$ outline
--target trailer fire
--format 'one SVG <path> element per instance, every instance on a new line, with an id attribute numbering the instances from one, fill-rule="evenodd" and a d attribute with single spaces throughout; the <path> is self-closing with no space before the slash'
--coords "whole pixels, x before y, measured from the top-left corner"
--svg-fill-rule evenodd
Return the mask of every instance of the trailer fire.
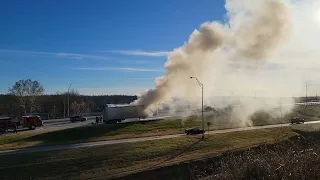
<path id="1" fill-rule="evenodd" d="M 116 105 L 108 104 L 106 105 L 105 105 L 102 112 L 103 120 L 106 123 L 115 123 L 120 122 L 126 119 L 133 118 L 146 118 L 147 116 L 147 115 L 144 111 L 145 107 L 142 105 L 130 105 L 126 104 L 122 105 Z"/>

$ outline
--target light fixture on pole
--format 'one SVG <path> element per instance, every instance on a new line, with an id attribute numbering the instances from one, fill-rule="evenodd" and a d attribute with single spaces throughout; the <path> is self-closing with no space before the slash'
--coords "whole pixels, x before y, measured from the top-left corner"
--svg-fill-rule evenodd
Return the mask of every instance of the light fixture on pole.
<path id="1" fill-rule="evenodd" d="M 306 90 L 305 88 L 306 93 L 305 91 L 306 94 L 305 101 L 306 105 L 305 103 L 305 109 L 306 111 L 308 100 L 308 81 L 306 81 L 305 84 L 306 88 L 305 86 Z"/>
<path id="2" fill-rule="evenodd" d="M 69 99 L 70 94 L 69 91 L 72 84 L 71 82 L 68 89 L 68 117 L 70 116 L 69 112 L 70 113 L 69 109 L 70 105 L 69 107 L 70 102 Z"/>
<path id="3" fill-rule="evenodd" d="M 202 128 L 204 131 L 204 111 L 203 96 L 203 83 L 202 83 L 197 79 L 199 78 L 193 77 L 189 77 L 192 79 L 196 79 L 196 80 L 198 83 L 201 89 L 202 93 Z M 204 138 L 204 132 L 202 135 L 202 138 Z"/>

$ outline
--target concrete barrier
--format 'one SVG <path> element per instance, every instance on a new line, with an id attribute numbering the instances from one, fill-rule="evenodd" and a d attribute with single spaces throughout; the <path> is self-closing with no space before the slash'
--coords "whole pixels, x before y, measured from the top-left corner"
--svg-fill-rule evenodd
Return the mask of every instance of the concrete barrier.
<path id="1" fill-rule="evenodd" d="M 61 119 L 57 119 L 43 120 L 43 123 L 46 124 L 54 123 L 61 122 L 65 122 L 70 121 L 70 118 L 65 118 Z M 96 116 L 90 116 L 85 118 L 87 118 L 87 120 L 91 120 L 95 119 Z"/>

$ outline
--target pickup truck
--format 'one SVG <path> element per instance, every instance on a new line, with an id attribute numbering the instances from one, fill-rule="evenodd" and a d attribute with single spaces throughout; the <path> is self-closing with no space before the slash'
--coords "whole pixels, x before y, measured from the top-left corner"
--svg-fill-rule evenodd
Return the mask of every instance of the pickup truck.
<path id="1" fill-rule="evenodd" d="M 305 121 L 303 118 L 299 117 L 293 117 L 293 119 L 292 117 L 290 121 L 291 123 L 292 124 L 298 124 L 306 122 Z"/>

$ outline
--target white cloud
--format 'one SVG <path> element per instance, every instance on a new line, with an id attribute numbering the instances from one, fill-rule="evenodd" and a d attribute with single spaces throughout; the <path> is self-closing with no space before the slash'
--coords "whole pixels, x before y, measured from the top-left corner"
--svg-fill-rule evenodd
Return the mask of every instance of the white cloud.
<path id="1" fill-rule="evenodd" d="M 117 88 L 80 88 L 76 89 L 81 93 L 79 94 L 88 95 L 140 95 L 140 93 L 145 91 L 149 88 L 135 87 L 129 87 L 123 88 L 125 87 L 121 87 Z"/>
<path id="2" fill-rule="evenodd" d="M 144 87 L 130 86 L 127 86 L 123 87 L 78 87 L 73 89 L 77 90 L 80 94 L 85 95 L 139 95 L 143 92 L 150 88 L 151 87 Z M 54 94 L 58 92 L 64 92 L 66 91 L 65 87 L 54 87 L 50 88 L 47 88 L 49 89 L 45 92 L 48 94 Z"/>
<path id="3" fill-rule="evenodd" d="M 58 53 L 54 52 L 50 52 L 32 51 L 26 51 L 18 50 L 4 49 L 0 49 L 0 52 L 11 53 L 31 54 L 36 55 L 48 56 L 65 57 L 75 59 L 100 59 L 105 60 L 110 58 L 103 56 L 90 55 L 86 54 L 68 53 L 60 52 Z"/>
<path id="4" fill-rule="evenodd" d="M 150 65 L 151 61 L 139 60 L 122 60 L 120 61 L 119 62 L 119 63 L 126 64 L 133 64 L 131 63 L 138 64 L 148 64 L 149 63 Z"/>
<path id="5" fill-rule="evenodd" d="M 119 54 L 133 56 L 141 56 L 158 57 L 167 56 L 172 52 L 168 51 L 150 51 L 134 50 L 112 50 L 110 51 L 101 51 L 104 52 L 117 53 Z"/>
<path id="6" fill-rule="evenodd" d="M 86 68 L 73 68 L 71 69 L 81 70 L 98 71 L 118 71 L 135 72 L 163 72 L 163 69 L 153 69 L 139 68 L 123 67 L 125 68 L 115 67 L 90 67 Z"/>

